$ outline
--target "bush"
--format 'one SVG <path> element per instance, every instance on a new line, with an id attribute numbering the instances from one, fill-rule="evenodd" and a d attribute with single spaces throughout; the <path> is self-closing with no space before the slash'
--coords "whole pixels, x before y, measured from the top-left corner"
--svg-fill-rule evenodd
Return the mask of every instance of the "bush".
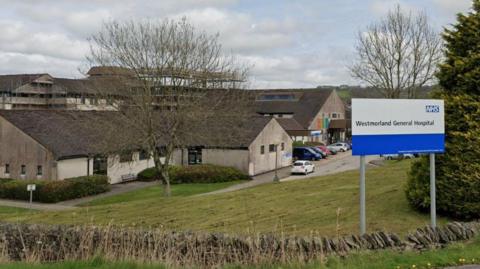
<path id="1" fill-rule="evenodd" d="M 148 182 L 158 180 L 160 180 L 160 176 L 157 176 L 154 166 L 150 168 L 144 169 L 144 170 L 140 172 L 137 176 L 137 180 L 140 181 Z M 182 169 L 182 167 L 178 166 L 170 166 L 169 169 L 169 174 L 171 178 L 174 178 L 177 172 L 178 171 Z"/>
<path id="2" fill-rule="evenodd" d="M 87 176 L 54 181 L 52 180 L 26 180 L 0 179 L 0 198 L 22 200 L 29 200 L 30 194 L 27 190 L 27 184 L 36 184 L 36 189 L 33 193 L 33 200 L 41 202 L 52 203 L 93 195 L 105 192 L 111 188 L 107 176 L 97 175 L 93 176 Z"/>
<path id="3" fill-rule="evenodd" d="M 215 183 L 250 179 L 250 177 L 235 168 L 206 164 L 202 165 L 194 165 L 182 167 L 178 166 L 171 166 L 169 169 L 171 184 L 190 183 Z M 155 174 L 155 168 L 147 168 L 138 174 L 137 179 L 140 181 L 153 181 L 161 178 Z"/>
<path id="4" fill-rule="evenodd" d="M 232 167 L 226 167 L 214 165 L 204 164 L 206 165 L 195 165 L 183 167 L 177 171 L 173 177 L 171 177 L 173 183 L 215 183 L 232 181 L 239 180 L 246 180 L 250 178 L 249 176 L 243 173 L 237 169 Z"/>
<path id="5" fill-rule="evenodd" d="M 321 142 L 308 142 L 298 141 L 294 141 L 293 143 L 293 147 L 312 147 L 321 146 L 325 146 L 325 144 Z"/>
<path id="6" fill-rule="evenodd" d="M 439 213 L 461 219 L 475 219 L 480 217 L 480 123 L 479 119 L 480 111 L 480 66 L 479 62 L 480 48 L 480 28 L 475 26 L 480 25 L 480 1 L 474 1 L 473 10 L 466 14 L 458 14 L 458 22 L 445 30 L 443 37 L 445 41 L 445 56 L 436 74 L 441 91 L 433 96 L 445 100 L 445 154 L 436 156 L 437 206 Z M 409 202 L 416 208 L 426 210 L 430 207 L 429 194 L 428 159 L 424 158 L 412 165 L 406 192 Z"/>

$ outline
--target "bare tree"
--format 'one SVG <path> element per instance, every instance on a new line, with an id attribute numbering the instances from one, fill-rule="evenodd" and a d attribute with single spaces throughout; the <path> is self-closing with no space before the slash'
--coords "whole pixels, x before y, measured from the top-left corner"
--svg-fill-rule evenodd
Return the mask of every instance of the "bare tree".
<path id="1" fill-rule="evenodd" d="M 416 98 L 416 90 L 432 81 L 436 67 L 441 57 L 442 47 L 442 41 L 440 36 L 429 24 L 427 16 L 424 12 L 415 13 L 405 12 L 398 5 L 378 22 L 372 24 L 358 34 L 358 43 L 356 47 L 357 60 L 349 68 L 353 76 L 380 90 L 385 98 L 399 98 L 403 96 L 410 98 Z"/>
<path id="2" fill-rule="evenodd" d="M 87 59 L 91 66 L 99 66 L 108 76 L 90 77 L 94 85 L 97 100 L 104 100 L 115 109 L 115 120 L 107 123 L 114 139 L 105 147 L 117 151 L 142 150 L 150 155 L 154 162 L 155 168 L 163 184 L 165 196 L 170 196 L 170 177 L 168 168 L 175 150 L 191 146 L 202 146 L 213 140 L 232 138 L 223 132 L 228 128 L 232 132 L 231 125 L 241 126 L 244 115 L 251 110 L 247 107 L 249 95 L 244 90 L 238 90 L 246 80 L 247 68 L 232 56 L 226 55 L 218 41 L 218 35 L 211 35 L 195 29 L 185 18 L 179 21 L 167 20 L 158 22 L 148 21 L 111 22 L 105 23 L 102 30 L 91 37 L 91 52 Z M 231 123 L 229 124 L 212 124 L 215 122 Z M 102 130 L 105 130 L 105 122 L 102 122 Z"/>

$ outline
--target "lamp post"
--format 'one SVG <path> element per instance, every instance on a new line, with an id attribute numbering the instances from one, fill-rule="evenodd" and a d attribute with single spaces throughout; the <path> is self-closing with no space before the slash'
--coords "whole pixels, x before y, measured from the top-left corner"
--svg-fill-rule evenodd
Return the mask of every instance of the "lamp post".
<path id="1" fill-rule="evenodd" d="M 279 182 L 278 171 L 278 144 L 275 144 L 275 172 L 273 181 L 278 183 Z"/>

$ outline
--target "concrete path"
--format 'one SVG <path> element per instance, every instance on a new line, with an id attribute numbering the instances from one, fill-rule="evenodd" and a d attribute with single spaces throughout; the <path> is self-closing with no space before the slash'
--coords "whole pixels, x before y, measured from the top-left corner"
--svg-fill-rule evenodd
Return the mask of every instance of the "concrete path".
<path id="1" fill-rule="evenodd" d="M 314 162 L 316 167 L 316 171 L 306 176 L 302 175 L 290 175 L 291 167 L 282 168 L 278 171 L 278 175 L 281 181 L 299 180 L 331 174 L 359 168 L 359 158 L 351 155 L 351 151 L 343 153 L 338 153 L 337 155 L 329 156 L 329 158 Z M 219 190 L 207 193 L 199 194 L 198 196 L 208 195 L 231 192 L 273 182 L 274 172 L 270 172 L 261 175 L 255 176 L 252 180 L 245 183 L 235 185 Z M 366 162 L 378 159 L 380 158 L 376 156 L 370 156 L 366 158 Z"/>
<path id="2" fill-rule="evenodd" d="M 75 199 L 57 203 L 53 204 L 47 203 L 41 203 L 35 202 L 31 204 L 25 201 L 12 200 L 0 199 L 0 206 L 14 207 L 38 210 L 49 211 L 58 211 L 75 209 L 78 205 L 89 202 L 96 199 L 103 198 L 111 196 L 129 192 L 140 189 L 152 186 L 159 184 L 158 182 L 140 182 L 136 181 L 128 183 L 112 185 L 110 191 L 102 194 Z"/>
<path id="3" fill-rule="evenodd" d="M 0 199 L 0 206 L 12 207 L 30 209 L 36 210 L 51 211 L 58 211 L 74 209 L 74 207 L 72 206 L 63 205 L 55 204 L 50 204 L 34 202 L 31 204 L 27 202 L 23 201 L 14 200 Z"/>
<path id="4" fill-rule="evenodd" d="M 75 206 L 89 202 L 100 198 L 104 198 L 133 191 L 160 184 L 159 181 L 147 182 L 135 181 L 131 182 L 120 184 L 111 185 L 111 190 L 108 192 L 92 196 L 84 197 L 76 199 L 60 202 L 56 204 L 58 205 L 71 206 Z"/>

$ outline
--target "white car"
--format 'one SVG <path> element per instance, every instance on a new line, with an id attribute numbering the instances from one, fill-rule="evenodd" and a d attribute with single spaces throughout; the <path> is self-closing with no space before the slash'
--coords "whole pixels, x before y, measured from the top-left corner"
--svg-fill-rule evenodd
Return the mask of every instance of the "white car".
<path id="1" fill-rule="evenodd" d="M 326 147 L 330 150 L 332 149 L 338 152 L 338 151 L 345 152 L 349 150 L 349 148 L 347 144 L 345 143 L 336 143 L 329 145 Z"/>
<path id="2" fill-rule="evenodd" d="M 381 155 L 384 159 L 389 160 L 406 159 L 411 159 L 415 158 L 415 155 L 411 154 L 384 154 L 386 155 Z"/>
<path id="3" fill-rule="evenodd" d="M 293 174 L 302 174 L 306 175 L 309 173 L 310 173 L 314 172 L 315 168 L 315 165 L 309 161 L 306 161 L 300 160 L 294 162 L 291 172 Z"/>

